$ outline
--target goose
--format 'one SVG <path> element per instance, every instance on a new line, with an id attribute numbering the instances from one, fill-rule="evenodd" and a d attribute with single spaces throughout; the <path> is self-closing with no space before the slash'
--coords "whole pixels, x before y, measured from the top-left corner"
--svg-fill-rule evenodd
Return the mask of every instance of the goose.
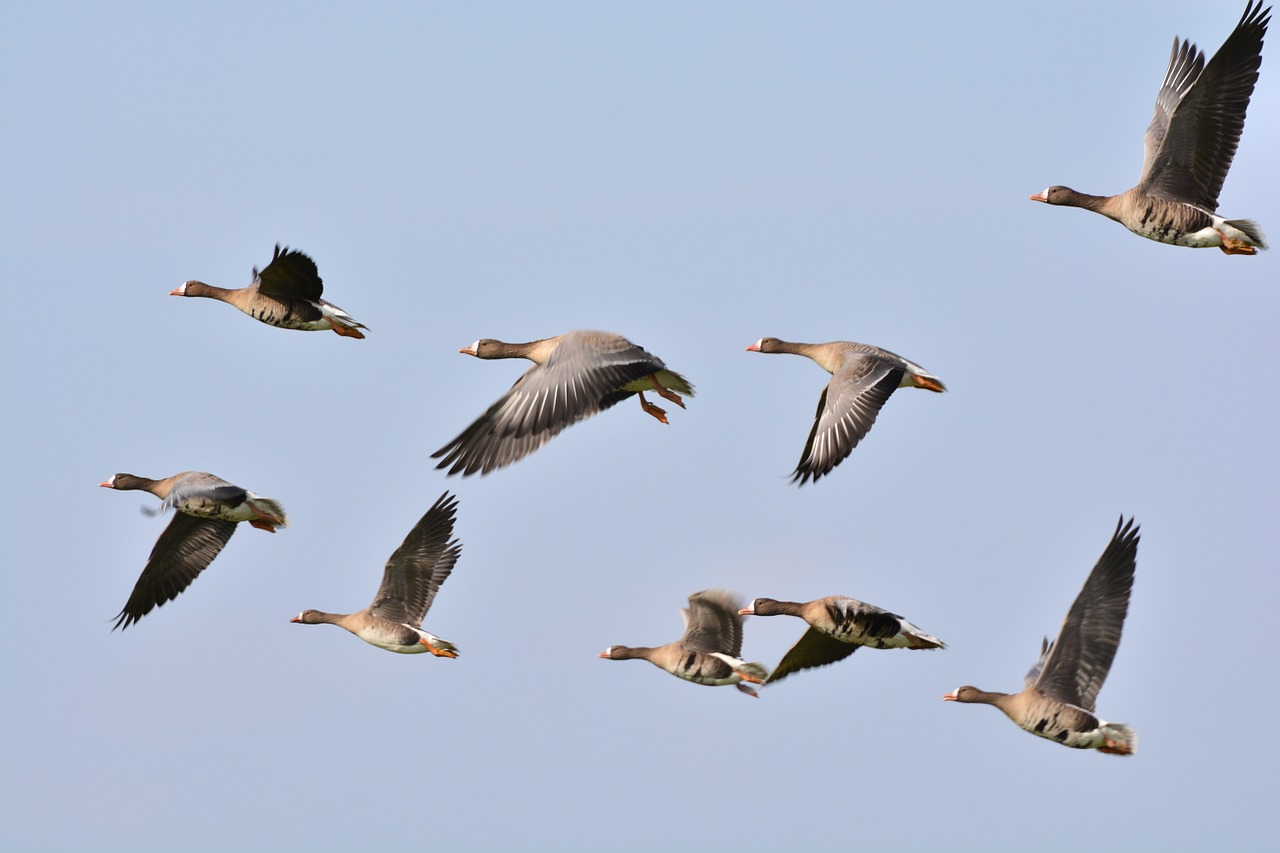
<path id="1" fill-rule="evenodd" d="M 382 649 L 402 654 L 430 653 L 436 657 L 456 658 L 459 650 L 455 645 L 421 628 L 421 624 L 440 587 L 450 574 L 461 552 L 461 542 L 452 538 L 457 505 L 457 498 L 445 492 L 418 521 L 386 563 L 382 582 L 369 608 L 349 614 L 339 614 L 307 609 L 290 619 L 293 624 L 336 624 L 368 643 Z"/>
<path id="2" fill-rule="evenodd" d="M 1218 197 L 1236 151 L 1261 63 L 1261 51 L 1271 9 L 1250 1 L 1235 29 L 1208 63 L 1192 42 L 1175 39 L 1167 70 L 1157 97 L 1153 118 L 1145 134 L 1143 165 L 1137 186 L 1116 196 L 1091 196 L 1064 186 L 1052 186 L 1029 198 L 1033 201 L 1084 208 L 1113 219 L 1138 235 L 1155 241 L 1196 248 L 1219 247 L 1224 253 L 1252 255 L 1268 246 L 1259 225 L 1248 219 L 1227 220 L 1217 214 Z"/>
<path id="3" fill-rule="evenodd" d="M 1138 735 L 1130 726 L 1104 721 L 1095 715 L 1095 699 L 1110 669 L 1119 644 L 1134 577 L 1139 531 L 1132 518 L 1126 523 L 1122 516 L 1113 536 L 1067 614 L 1055 641 L 1043 640 L 1038 661 L 1027 675 L 1024 689 L 1016 694 L 984 691 L 972 686 L 963 686 L 941 697 L 946 701 L 994 705 L 1022 729 L 1039 736 L 1076 749 L 1096 749 L 1104 753 L 1120 755 L 1136 754 Z"/>
<path id="4" fill-rule="evenodd" d="M 281 247 L 277 243 L 271 262 L 261 271 L 254 267 L 252 284 L 240 289 L 226 289 L 191 279 L 169 293 L 173 296 L 204 297 L 226 302 L 246 314 L 266 324 L 282 328 L 307 331 L 331 330 L 341 336 L 362 339 L 366 336 L 359 329 L 368 329 L 340 308 L 322 299 L 323 284 L 314 261 L 302 252 Z"/>
<path id="5" fill-rule="evenodd" d="M 158 480 L 119 472 L 98 485 L 104 488 L 147 491 L 161 499 L 161 509 L 148 512 L 155 514 L 170 509 L 176 510 L 174 516 L 155 544 L 145 566 L 112 629 L 126 629 L 154 609 L 176 598 L 217 556 L 232 536 L 238 523 L 247 522 L 253 527 L 274 533 L 277 528 L 287 526 L 287 516 L 282 506 L 274 499 L 262 497 L 206 472 L 186 471 Z"/>
<path id="6" fill-rule="evenodd" d="M 833 376 L 820 396 L 814 422 L 799 462 L 792 476 L 792 482 L 803 485 L 811 479 L 815 482 L 846 458 L 871 428 L 880 409 L 897 387 L 914 387 L 940 393 L 946 390 L 942 382 L 919 366 L 889 351 L 871 345 L 847 341 L 837 341 L 821 344 L 795 343 L 765 336 L 745 349 L 750 352 L 769 353 L 788 353 L 807 356 Z"/>
<path id="7" fill-rule="evenodd" d="M 772 684 L 799 670 L 823 666 L 844 659 L 863 646 L 880 649 L 900 648 L 913 649 L 929 649 L 946 648 L 939 638 L 927 634 L 901 616 L 847 596 L 833 595 L 803 603 L 757 598 L 747 607 L 740 610 L 739 614 L 762 616 L 787 615 L 799 617 L 811 626 L 783 657 L 766 682 Z"/>
<path id="8" fill-rule="evenodd" d="M 768 671 L 759 663 L 743 661 L 740 657 L 743 634 L 743 617 L 738 613 L 742 603 L 734 593 L 721 589 L 709 589 L 689 595 L 687 608 L 680 609 L 685 623 L 685 631 L 679 640 L 657 647 L 630 647 L 615 644 L 599 654 L 599 658 L 614 660 L 643 659 L 677 677 L 700 685 L 719 686 L 732 684 L 743 693 L 758 698 L 757 692 L 742 682 L 761 684 L 768 678 Z"/>
<path id="9" fill-rule="evenodd" d="M 491 339 L 481 339 L 458 351 L 482 359 L 527 358 L 535 364 L 498 400 L 459 435 L 431 456 L 440 459 L 436 469 L 449 468 L 448 475 L 488 474 L 534 452 L 566 427 L 592 416 L 633 395 L 638 395 L 642 410 L 667 425 L 666 412 L 646 399 L 643 392 L 651 391 L 685 409 L 681 394 L 693 396 L 693 387 L 685 377 L 666 368 L 663 361 L 620 335 L 610 332 L 581 330 L 525 343 L 508 343 Z"/>

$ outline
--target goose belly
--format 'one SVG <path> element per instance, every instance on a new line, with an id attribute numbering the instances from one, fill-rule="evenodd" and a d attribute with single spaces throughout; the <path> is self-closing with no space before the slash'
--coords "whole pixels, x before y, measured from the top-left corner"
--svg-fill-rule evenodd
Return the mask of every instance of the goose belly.
<path id="1" fill-rule="evenodd" d="M 241 502 L 233 505 L 213 500 L 201 498 L 189 498 L 176 505 L 175 509 L 189 515 L 200 517 L 229 521 L 237 523 L 247 521 L 256 517 L 248 501 Z"/>
<path id="2" fill-rule="evenodd" d="M 1100 720 L 1082 709 L 1066 706 L 1062 713 L 1051 713 L 1040 715 L 1028 721 L 1019 723 L 1021 728 L 1040 737 L 1077 749 L 1094 749 L 1103 744 L 1105 740 L 1100 730 Z"/>
<path id="3" fill-rule="evenodd" d="M 669 670 L 672 674 L 687 681 L 710 686 L 718 686 L 738 683 L 742 678 L 728 664 L 714 657 L 695 651 L 687 651 L 682 655 L 673 669 Z"/>
<path id="4" fill-rule="evenodd" d="M 1194 248 L 1206 248 L 1221 246 L 1221 235 L 1214 225 L 1216 217 L 1192 205 L 1171 203 L 1159 204 L 1154 199 L 1149 204 L 1121 223 L 1135 234 L 1157 242 Z"/>

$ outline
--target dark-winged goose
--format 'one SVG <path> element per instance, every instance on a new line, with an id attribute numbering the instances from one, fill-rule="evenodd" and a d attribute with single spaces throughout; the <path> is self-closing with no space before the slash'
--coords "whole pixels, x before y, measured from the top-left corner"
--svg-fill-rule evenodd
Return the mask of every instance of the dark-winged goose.
<path id="1" fill-rule="evenodd" d="M 657 647 L 632 647 L 612 645 L 597 657 L 613 660 L 643 659 L 679 678 L 698 684 L 713 686 L 733 684 L 741 691 L 754 697 L 759 694 L 742 682 L 763 683 L 769 672 L 759 663 L 743 661 L 740 657 L 743 637 L 743 617 L 738 613 L 742 601 L 730 591 L 719 589 L 710 589 L 688 596 L 689 607 L 680 609 L 686 625 L 680 640 Z"/>
<path id="2" fill-rule="evenodd" d="M 811 479 L 816 482 L 847 457 L 871 428 L 879 411 L 894 390 L 900 387 L 915 387 L 941 393 L 946 390 L 942 382 L 918 365 L 884 349 L 861 343 L 838 341 L 820 344 L 795 343 L 765 336 L 745 349 L 750 352 L 795 354 L 808 357 L 833 376 L 819 398 L 814 423 L 791 481 L 802 485 Z"/>
<path id="3" fill-rule="evenodd" d="M 797 671 L 826 665 L 846 658 L 862 646 L 880 649 L 900 648 L 913 649 L 929 649 L 946 648 L 939 638 L 927 634 L 901 616 L 847 596 L 834 595 L 803 603 L 758 598 L 749 606 L 740 610 L 740 614 L 761 616 L 788 615 L 802 618 L 811 626 L 784 656 L 766 682 L 772 684 Z"/>
<path id="4" fill-rule="evenodd" d="M 526 343 L 510 343 L 489 339 L 480 340 L 458 351 L 482 359 L 525 358 L 535 362 L 501 398 L 453 440 L 431 456 L 441 459 L 436 468 L 448 468 L 448 474 L 487 474 L 531 454 L 564 429 L 638 393 L 642 409 L 665 424 L 666 412 L 644 398 L 644 391 L 652 391 L 684 408 L 680 394 L 693 395 L 693 387 L 683 376 L 668 369 L 662 360 L 621 336 L 610 332 L 580 330 Z"/>
<path id="5" fill-rule="evenodd" d="M 119 472 L 98 486 L 120 490 L 141 490 L 149 492 L 162 500 L 160 511 L 174 509 L 175 515 L 155 544 L 147 562 L 113 628 L 127 628 L 152 610 L 175 598 L 212 562 L 232 536 L 238 523 L 247 521 L 251 526 L 270 532 L 287 525 L 287 516 L 282 506 L 275 500 L 258 496 L 209 473 L 188 471 L 157 480 Z"/>
<path id="6" fill-rule="evenodd" d="M 363 339 L 365 335 L 359 330 L 367 328 L 340 308 L 322 299 L 323 283 L 314 260 L 302 252 L 282 248 L 277 243 L 271 262 L 261 271 L 254 267 L 252 284 L 240 289 L 226 289 L 195 280 L 188 281 L 172 291 L 169 295 L 212 298 L 229 304 L 246 314 L 266 324 L 282 328 L 308 331 L 331 330 L 342 336 Z"/>
<path id="7" fill-rule="evenodd" d="M 459 651 L 455 645 L 424 630 L 420 626 L 440 587 L 450 574 L 461 552 L 461 542 L 452 538 L 458 499 L 446 491 L 415 525 L 386 563 L 382 582 L 372 604 L 366 609 L 350 614 L 338 614 L 306 609 L 290 620 L 294 623 L 311 624 L 336 624 L 373 646 L 402 654 L 429 653 L 439 657 L 456 658 Z"/>
<path id="8" fill-rule="evenodd" d="M 1079 207 L 1105 215 L 1139 235 L 1158 242 L 1198 248 L 1218 246 L 1226 254 L 1254 254 L 1268 245 L 1259 225 L 1246 219 L 1227 220 L 1217 214 L 1218 197 L 1238 146 L 1248 106 L 1261 64 L 1261 51 L 1271 9 L 1251 0 L 1233 32 L 1208 63 L 1194 44 L 1174 38 L 1172 54 L 1144 140 L 1144 160 L 1138 185 L 1116 196 L 1092 196 L 1064 186 L 1053 186 L 1029 198 L 1038 202 Z"/>
<path id="9" fill-rule="evenodd" d="M 1026 676 L 1026 688 L 1016 694 L 983 691 L 967 685 L 943 696 L 943 700 L 994 705 L 1025 731 L 1070 747 L 1097 750 L 1108 754 L 1129 755 L 1136 753 L 1138 734 L 1127 725 L 1107 722 L 1095 716 L 1095 700 L 1112 664 L 1120 640 L 1134 578 L 1139 531 L 1131 518 L 1126 524 L 1122 517 L 1112 538 L 1068 612 L 1054 642 L 1044 639 L 1039 660 Z"/>

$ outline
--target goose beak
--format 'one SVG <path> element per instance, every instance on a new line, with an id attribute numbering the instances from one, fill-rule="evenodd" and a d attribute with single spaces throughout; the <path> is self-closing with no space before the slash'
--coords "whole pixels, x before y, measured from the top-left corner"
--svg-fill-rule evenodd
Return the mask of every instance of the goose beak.
<path id="1" fill-rule="evenodd" d="M 754 608 L 749 606 L 741 609 L 738 611 L 739 615 L 755 615 Z"/>
<path id="2" fill-rule="evenodd" d="M 957 691 L 953 691 L 953 692 L 946 694 L 941 697 L 943 701 L 958 701 Z"/>
<path id="3" fill-rule="evenodd" d="M 1034 195 L 1028 196 L 1029 200 L 1043 202 L 1047 203 L 1047 190 Z"/>

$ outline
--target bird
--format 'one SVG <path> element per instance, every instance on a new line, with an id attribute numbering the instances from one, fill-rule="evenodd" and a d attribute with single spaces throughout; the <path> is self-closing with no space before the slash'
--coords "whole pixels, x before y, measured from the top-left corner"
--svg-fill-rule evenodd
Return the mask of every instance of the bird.
<path id="1" fill-rule="evenodd" d="M 811 626 L 784 656 L 767 680 L 770 685 L 777 682 L 793 672 L 834 663 L 851 655 L 861 646 L 880 649 L 900 648 L 915 649 L 945 648 L 943 641 L 924 632 L 901 616 L 847 596 L 833 595 L 803 603 L 757 598 L 749 606 L 738 611 L 742 615 L 770 616 L 779 615 L 798 616 Z"/>
<path id="2" fill-rule="evenodd" d="M 1029 198 L 1034 201 L 1085 208 L 1119 222 L 1134 233 L 1154 241 L 1195 248 L 1218 247 L 1226 254 L 1252 255 L 1268 245 L 1259 225 L 1248 219 L 1226 219 L 1216 214 L 1219 194 L 1238 146 L 1251 94 L 1258 77 L 1263 40 L 1272 10 L 1250 0 L 1237 26 L 1218 51 L 1206 64 L 1204 54 L 1189 41 L 1174 39 L 1172 53 L 1144 141 L 1144 159 L 1138 185 L 1114 197 L 1088 195 L 1064 186 L 1052 186 Z"/>
<path id="3" fill-rule="evenodd" d="M 402 654 L 430 653 L 436 657 L 457 658 L 459 649 L 455 645 L 421 628 L 422 622 L 443 582 L 448 578 L 462 550 L 462 543 L 452 537 L 458 503 L 457 498 L 446 491 L 424 514 L 387 561 L 381 584 L 370 607 L 350 614 L 338 614 L 308 609 L 291 618 L 291 623 L 310 624 L 336 624 L 368 643 L 382 649 Z"/>
<path id="4" fill-rule="evenodd" d="M 793 343 L 765 336 L 745 349 L 750 352 L 795 354 L 806 356 L 833 375 L 819 398 L 815 419 L 800 460 L 792 476 L 792 482 L 803 485 L 811 479 L 815 482 L 846 458 L 872 427 L 880 409 L 897 387 L 916 387 L 939 393 L 947 390 L 941 380 L 925 371 L 922 367 L 891 352 L 871 345 L 847 341 L 835 341 L 821 344 Z"/>
<path id="5" fill-rule="evenodd" d="M 171 296 L 206 297 L 223 301 L 263 323 L 281 328 L 308 331 L 331 330 L 341 336 L 362 339 L 366 336 L 359 330 L 368 328 L 353 319 L 347 312 L 321 298 L 324 287 L 315 262 L 304 253 L 276 245 L 272 260 L 261 272 L 254 266 L 252 283 L 244 288 L 226 289 L 191 279 L 170 292 Z"/>
<path id="6" fill-rule="evenodd" d="M 186 471 L 158 480 L 120 472 L 98 485 L 117 490 L 140 490 L 149 492 L 162 500 L 161 508 L 151 514 L 175 509 L 174 517 L 158 539 L 130 596 L 112 628 L 126 629 L 154 609 L 176 598 L 218 555 L 234 533 L 238 523 L 247 521 L 253 527 L 274 533 L 277 528 L 287 526 L 287 514 L 278 501 L 257 495 L 207 472 Z"/>
<path id="7" fill-rule="evenodd" d="M 681 394 L 693 396 L 693 387 L 685 377 L 668 369 L 663 361 L 620 335 L 611 332 L 580 330 L 525 343 L 508 343 L 491 339 L 480 339 L 458 352 L 484 359 L 527 358 L 534 363 L 511 388 L 465 430 L 431 456 L 440 460 L 436 469 L 448 468 L 448 475 L 486 474 L 526 457 L 570 425 L 590 417 L 633 395 L 638 395 L 642 410 L 667 425 L 666 411 L 648 401 L 643 394 L 649 390 L 685 409 Z"/>
<path id="8" fill-rule="evenodd" d="M 1095 713 L 1096 697 L 1110 669 L 1119 644 L 1134 579 L 1139 532 L 1131 517 L 1127 523 L 1122 516 L 1113 536 L 1067 614 L 1055 640 L 1043 639 L 1038 661 L 1026 676 L 1024 689 L 1016 694 L 983 691 L 973 686 L 963 686 L 943 696 L 942 700 L 994 705 L 1021 728 L 1033 734 L 1073 748 L 1096 749 L 1104 753 L 1120 755 L 1136 754 L 1138 735 L 1130 726 L 1101 720 Z"/>
<path id="9" fill-rule="evenodd" d="M 643 659 L 679 678 L 701 685 L 716 686 L 734 684 L 739 691 L 758 699 L 758 692 L 741 682 L 761 684 L 768 678 L 768 670 L 759 663 L 743 661 L 740 656 L 743 637 L 743 617 L 738 613 L 742 603 L 734 593 L 721 589 L 709 589 L 689 595 L 687 608 L 680 609 L 685 623 L 685 631 L 679 640 L 657 647 L 630 647 L 614 644 L 599 654 L 599 658 L 614 660 Z"/>

